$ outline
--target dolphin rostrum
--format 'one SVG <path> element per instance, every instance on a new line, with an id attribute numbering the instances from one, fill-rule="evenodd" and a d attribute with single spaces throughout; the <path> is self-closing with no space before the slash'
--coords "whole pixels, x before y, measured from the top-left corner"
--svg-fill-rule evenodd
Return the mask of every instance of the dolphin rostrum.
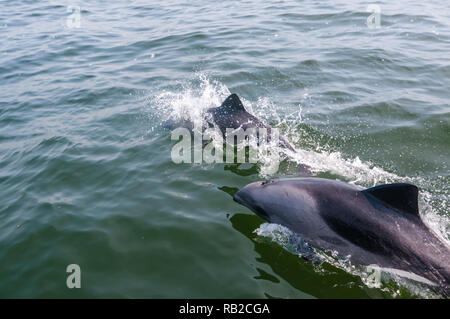
<path id="1" fill-rule="evenodd" d="M 337 251 L 340 256 L 347 256 L 354 265 L 375 266 L 397 273 L 409 274 L 417 280 L 448 296 L 450 292 L 450 247 L 438 238 L 421 220 L 418 207 L 418 189 L 415 185 L 401 183 L 381 185 L 362 190 L 353 185 L 338 181 L 319 178 L 291 178 L 252 183 L 239 190 L 234 196 L 234 200 L 250 209 L 257 215 L 271 223 L 281 224 L 299 235 L 313 246 L 330 251 Z"/>

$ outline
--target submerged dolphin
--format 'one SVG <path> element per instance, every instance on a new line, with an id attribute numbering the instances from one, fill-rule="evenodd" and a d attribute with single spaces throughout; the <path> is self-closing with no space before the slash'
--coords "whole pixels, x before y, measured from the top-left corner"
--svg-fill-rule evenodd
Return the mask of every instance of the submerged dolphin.
<path id="1" fill-rule="evenodd" d="M 233 93 L 225 99 L 221 106 L 208 109 L 205 115 L 205 122 L 202 131 L 203 131 L 207 128 L 211 128 L 217 126 L 220 130 L 225 141 L 226 137 L 226 132 L 228 128 L 234 130 L 240 128 L 244 130 L 253 128 L 257 129 L 261 128 L 265 128 L 267 132 L 267 140 L 270 141 L 272 134 L 273 128 L 251 114 L 247 112 L 243 104 L 237 95 Z M 193 123 L 185 120 L 180 122 L 172 121 L 167 121 L 164 126 L 169 129 L 173 129 L 179 126 L 193 130 Z M 294 147 L 280 134 L 278 144 L 280 148 L 295 152 Z M 299 164 L 298 166 L 302 175 L 310 175 L 311 173 L 310 167 L 304 164 Z"/>
<path id="2" fill-rule="evenodd" d="M 247 112 L 237 94 L 231 94 L 222 104 L 220 107 L 211 108 L 207 110 L 207 114 L 211 114 L 213 122 L 221 131 L 225 139 L 226 129 L 230 128 L 234 129 L 241 128 L 244 130 L 251 128 L 266 128 L 269 140 L 272 134 L 272 128 L 253 115 Z M 290 150 L 291 151 L 295 151 L 291 144 L 282 136 L 279 136 L 279 146 Z"/>
<path id="3" fill-rule="evenodd" d="M 299 235 L 314 246 L 331 251 L 336 251 L 342 256 L 349 256 L 352 263 L 366 266 L 373 265 L 390 270 L 397 274 L 406 272 L 427 285 L 434 286 L 436 290 L 448 296 L 450 292 L 450 248 L 435 235 L 421 220 L 418 209 L 418 187 L 408 184 L 386 184 L 363 190 L 343 182 L 318 178 L 293 178 L 251 183 L 240 190 L 234 196 L 235 201 L 245 206 L 262 218 L 271 223 L 281 224 Z"/>

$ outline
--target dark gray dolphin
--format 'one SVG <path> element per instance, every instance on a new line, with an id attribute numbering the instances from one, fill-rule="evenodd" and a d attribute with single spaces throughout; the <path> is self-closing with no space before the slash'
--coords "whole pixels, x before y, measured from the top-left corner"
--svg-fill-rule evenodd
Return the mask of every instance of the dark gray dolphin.
<path id="1" fill-rule="evenodd" d="M 303 238 L 314 246 L 331 251 L 336 251 L 342 256 L 349 256 L 352 263 L 366 266 L 373 265 L 393 270 L 398 270 L 421 277 L 427 285 L 434 286 L 436 290 L 448 296 L 450 292 L 450 248 L 425 226 L 420 217 L 418 207 L 418 187 L 408 184 L 386 184 L 363 190 L 343 182 L 318 178 L 294 178 L 252 183 L 239 190 L 234 196 L 235 201 L 247 207 L 259 216 L 272 223 L 280 224 L 299 234 Z"/>
<path id="2" fill-rule="evenodd" d="M 267 140 L 270 142 L 273 128 L 251 114 L 246 110 L 243 104 L 237 95 L 233 93 L 225 99 L 221 106 L 208 109 L 205 114 L 202 130 L 203 131 L 207 128 L 218 127 L 222 133 L 224 140 L 226 140 L 226 130 L 242 128 L 244 130 L 251 128 L 265 128 L 267 132 Z M 177 127 L 184 127 L 193 130 L 193 124 L 186 120 L 178 122 L 177 121 L 169 120 L 163 126 L 169 129 L 173 129 Z M 286 139 L 286 138 L 280 135 L 278 144 L 280 148 L 289 150 L 295 152 L 294 148 Z M 298 166 L 302 175 L 311 175 L 310 167 L 304 164 L 299 164 Z"/>
<path id="3" fill-rule="evenodd" d="M 272 132 L 272 128 L 253 115 L 247 112 L 243 104 L 237 95 L 233 93 L 224 101 L 220 107 L 212 108 L 207 110 L 207 113 L 211 115 L 213 123 L 220 129 L 225 139 L 226 129 L 230 128 L 234 129 L 241 128 L 244 130 L 251 128 L 265 128 L 267 131 L 268 139 L 270 139 Z M 282 136 L 279 136 L 279 146 L 290 150 L 295 151 L 291 144 Z"/>
<path id="4" fill-rule="evenodd" d="M 220 107 L 212 108 L 207 110 L 207 114 L 211 115 L 214 124 L 210 123 L 210 127 L 215 124 L 221 131 L 225 140 L 226 137 L 226 129 L 231 128 L 235 129 L 240 128 L 244 130 L 251 128 L 265 128 L 267 132 L 267 138 L 269 142 L 272 135 L 272 127 L 266 124 L 258 118 L 247 112 L 243 104 L 237 95 L 233 93 L 224 101 Z M 293 152 L 296 152 L 294 148 L 283 136 L 279 135 L 279 139 L 278 146 L 283 149 L 287 149 Z M 311 176 L 311 168 L 304 164 L 298 164 L 299 170 L 302 176 Z"/>

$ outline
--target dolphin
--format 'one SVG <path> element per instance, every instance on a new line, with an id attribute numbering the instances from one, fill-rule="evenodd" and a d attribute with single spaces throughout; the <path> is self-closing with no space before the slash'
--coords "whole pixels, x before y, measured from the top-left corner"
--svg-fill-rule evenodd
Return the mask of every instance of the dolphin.
<path id="1" fill-rule="evenodd" d="M 202 131 L 208 128 L 218 127 L 220 130 L 225 141 L 226 138 L 227 129 L 235 130 L 241 128 L 245 131 L 253 128 L 257 129 L 262 128 L 266 129 L 267 135 L 267 141 L 271 140 L 273 128 L 248 112 L 241 101 L 237 94 L 233 93 L 225 99 L 223 103 L 218 107 L 209 108 L 205 113 Z M 193 123 L 187 120 L 176 122 L 178 121 L 168 120 L 164 125 L 166 128 L 173 129 L 177 127 L 185 127 L 192 131 L 194 127 Z M 289 143 L 285 137 L 280 135 L 278 142 L 278 146 L 282 149 L 286 149 L 292 152 L 295 152 L 295 148 Z M 311 168 L 304 164 L 298 164 L 299 170 L 302 176 L 311 175 Z"/>
<path id="2" fill-rule="evenodd" d="M 447 296 L 450 294 L 450 247 L 438 238 L 423 222 L 419 214 L 418 203 L 418 188 L 414 185 L 402 183 L 386 184 L 364 189 L 340 181 L 317 178 L 289 178 L 252 183 L 244 187 L 234 194 L 234 200 L 253 211 L 257 215 L 269 222 L 283 225 L 299 235 L 313 246 L 329 251 L 335 251 L 341 256 L 348 257 L 352 263 L 365 266 L 377 266 L 389 272 L 418 281 Z"/>

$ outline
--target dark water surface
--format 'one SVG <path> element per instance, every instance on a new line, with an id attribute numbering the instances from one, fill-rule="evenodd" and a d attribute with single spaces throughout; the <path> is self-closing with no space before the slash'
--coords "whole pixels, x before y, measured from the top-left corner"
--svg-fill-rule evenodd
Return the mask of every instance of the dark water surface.
<path id="1" fill-rule="evenodd" d="M 160 123 L 175 116 L 197 116 L 205 108 L 217 105 L 232 91 L 239 94 L 250 111 L 281 129 L 298 150 L 301 160 L 312 166 L 319 176 L 343 180 L 367 187 L 386 182 L 412 182 L 421 188 L 420 208 L 424 221 L 447 241 L 449 236 L 450 80 L 450 5 L 444 1 L 376 1 L 382 11 L 380 28 L 367 27 L 367 1 L 153 1 L 4 1 L 0 2 L 0 297 L 281 297 L 285 298 L 316 297 L 434 297 L 429 292 L 388 282 L 377 288 L 369 288 L 362 276 L 336 264 L 311 265 L 286 246 L 286 235 L 233 201 L 230 195 L 247 183 L 269 177 L 255 166 L 174 164 L 169 156 L 174 143 Z M 82 272 L 82 289 L 66 288 L 66 266 L 78 263 Z M 81 8 L 80 28 L 67 21 L 71 4 Z M 284 162 L 275 177 L 296 176 L 295 166 Z"/>

